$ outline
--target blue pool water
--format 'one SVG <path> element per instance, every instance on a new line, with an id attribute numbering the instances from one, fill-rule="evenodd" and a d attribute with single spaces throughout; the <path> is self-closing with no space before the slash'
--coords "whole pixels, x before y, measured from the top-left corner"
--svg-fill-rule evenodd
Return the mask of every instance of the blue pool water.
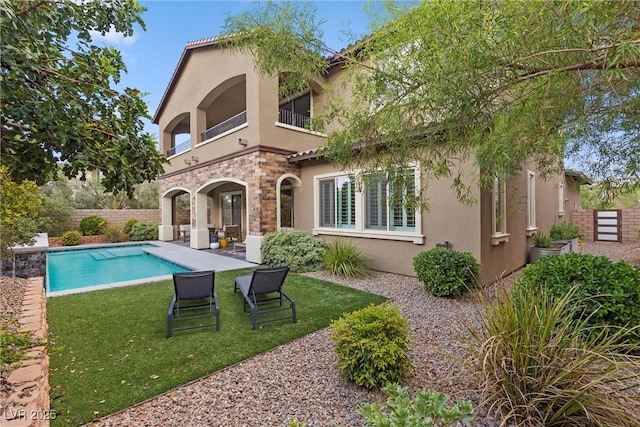
<path id="1" fill-rule="evenodd" d="M 191 271 L 189 269 L 146 253 L 145 249 L 154 246 L 149 244 L 128 246 L 112 246 L 88 249 L 49 251 L 47 255 L 47 292 L 68 291 L 93 286 L 117 283 L 168 275 L 177 272 Z"/>

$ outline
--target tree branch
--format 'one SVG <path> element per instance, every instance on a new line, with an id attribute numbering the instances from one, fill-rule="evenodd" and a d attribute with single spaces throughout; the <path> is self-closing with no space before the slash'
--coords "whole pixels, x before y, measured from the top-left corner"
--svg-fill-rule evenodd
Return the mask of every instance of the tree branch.
<path id="1" fill-rule="evenodd" d="M 31 5 L 22 9 L 17 12 L 16 12 L 15 16 L 18 17 L 23 15 L 29 13 L 38 8 L 47 2 L 48 1 L 44 0 L 37 3 Z"/>
<path id="2" fill-rule="evenodd" d="M 587 61 L 558 68 L 550 68 L 534 71 L 520 76 L 515 80 L 521 82 L 533 79 L 550 73 L 571 71 L 586 70 L 624 69 L 629 68 L 640 68 L 640 60 L 633 60 L 621 62 L 612 66 L 608 66 L 605 62 L 606 56 L 602 55 L 600 57 Z"/>

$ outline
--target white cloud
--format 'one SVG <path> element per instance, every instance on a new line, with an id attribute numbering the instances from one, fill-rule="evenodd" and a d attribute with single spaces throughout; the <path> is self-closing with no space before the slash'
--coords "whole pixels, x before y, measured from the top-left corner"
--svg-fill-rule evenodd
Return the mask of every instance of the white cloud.
<path id="1" fill-rule="evenodd" d="M 123 33 L 118 32 L 112 27 L 108 32 L 104 34 L 104 35 L 97 31 L 90 31 L 90 34 L 93 40 L 100 40 L 107 44 L 117 46 L 131 46 L 136 40 L 135 35 L 130 37 L 126 37 Z"/>

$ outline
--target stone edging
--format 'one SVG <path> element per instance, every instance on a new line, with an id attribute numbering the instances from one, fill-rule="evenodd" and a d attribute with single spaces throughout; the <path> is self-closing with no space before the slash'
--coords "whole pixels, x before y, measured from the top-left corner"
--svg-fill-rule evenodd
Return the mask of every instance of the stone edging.
<path id="1" fill-rule="evenodd" d="M 27 358 L 20 362 L 20 366 L 10 374 L 7 381 L 15 391 L 8 398 L 9 407 L 1 419 L 3 427 L 41 427 L 50 425 L 50 420 L 56 416 L 50 411 L 48 370 L 49 366 L 49 357 L 45 346 L 39 346 L 31 349 L 27 354 Z M 44 287 L 44 281 L 42 277 L 29 278 L 29 283 L 26 290 L 19 321 L 21 331 L 31 333 L 38 338 L 47 339 L 48 329 L 46 319 L 46 295 Z"/>

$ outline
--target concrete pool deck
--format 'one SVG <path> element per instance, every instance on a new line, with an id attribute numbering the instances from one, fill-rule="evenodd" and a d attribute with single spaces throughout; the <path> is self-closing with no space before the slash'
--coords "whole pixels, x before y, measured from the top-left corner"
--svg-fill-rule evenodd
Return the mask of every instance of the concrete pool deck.
<path id="1" fill-rule="evenodd" d="M 81 249 L 89 249 L 95 247 L 136 245 L 143 244 L 150 244 L 154 247 L 145 248 L 145 251 L 152 255 L 194 270 L 206 270 L 223 271 L 234 270 L 244 268 L 256 268 L 259 264 L 252 263 L 236 257 L 221 255 L 214 253 L 210 250 L 198 250 L 173 242 L 151 241 L 144 241 L 142 242 L 125 242 L 113 244 L 83 245 Z M 151 282 L 172 279 L 172 275 L 163 275 L 154 277 L 118 282 L 61 291 L 51 291 L 47 292 L 47 297 L 53 297 L 76 293 Z M 67 250 L 80 249 L 77 245 L 72 247 L 56 248 L 54 250 Z"/>
<path id="2" fill-rule="evenodd" d="M 213 253 L 208 250 L 199 250 L 171 242 L 152 241 L 148 242 L 156 247 L 146 249 L 147 252 L 175 263 L 197 270 L 206 270 L 225 271 L 258 266 L 258 264 L 253 263 L 243 260 Z"/>

